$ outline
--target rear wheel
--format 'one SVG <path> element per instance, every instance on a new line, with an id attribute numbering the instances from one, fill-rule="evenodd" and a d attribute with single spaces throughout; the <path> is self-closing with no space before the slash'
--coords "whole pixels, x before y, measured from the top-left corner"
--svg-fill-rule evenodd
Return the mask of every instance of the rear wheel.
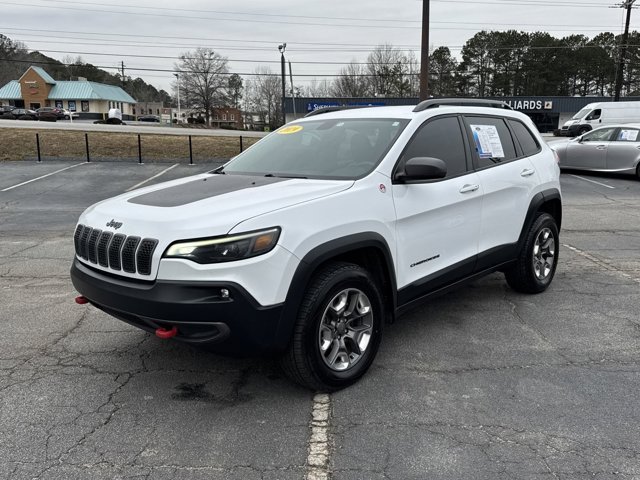
<path id="1" fill-rule="evenodd" d="M 640 179 L 640 162 L 639 162 L 636 168 L 636 177 L 637 177 L 639 181 Z"/>
<path id="2" fill-rule="evenodd" d="M 516 262 L 512 267 L 505 271 L 505 275 L 507 282 L 512 289 L 524 293 L 540 293 L 547 289 L 553 278 L 557 266 L 559 249 L 559 234 L 555 219 L 547 213 L 540 213 L 535 219 L 527 235 L 522 248 L 518 255 Z"/>
<path id="3" fill-rule="evenodd" d="M 365 269 L 353 264 L 337 262 L 330 264 L 316 275 L 309 286 L 300 308 L 292 339 L 287 352 L 282 359 L 283 370 L 297 383 L 317 391 L 334 391 L 355 383 L 367 370 L 375 357 L 381 340 L 384 310 L 380 293 L 372 277 Z"/>

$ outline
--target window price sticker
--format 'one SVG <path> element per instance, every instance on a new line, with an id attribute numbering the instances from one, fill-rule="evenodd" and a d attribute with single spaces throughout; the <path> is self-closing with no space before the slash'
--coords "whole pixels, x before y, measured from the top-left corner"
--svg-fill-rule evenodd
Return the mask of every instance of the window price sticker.
<path id="1" fill-rule="evenodd" d="M 470 125 L 472 130 L 473 136 L 480 158 L 504 158 L 504 150 L 496 127 L 492 125 Z"/>
<path id="2" fill-rule="evenodd" d="M 618 140 L 621 141 L 629 141 L 633 142 L 638 140 L 637 139 L 639 131 L 637 130 L 628 130 L 622 129 L 619 134 L 618 136 Z"/>

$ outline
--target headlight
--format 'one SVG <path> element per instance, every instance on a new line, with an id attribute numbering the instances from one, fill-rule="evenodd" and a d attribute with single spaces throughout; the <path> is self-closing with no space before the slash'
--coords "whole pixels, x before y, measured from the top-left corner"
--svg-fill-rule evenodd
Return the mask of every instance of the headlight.
<path id="1" fill-rule="evenodd" d="M 271 251 L 275 246 L 279 237 L 280 227 L 274 227 L 266 230 L 206 239 L 176 242 L 169 246 L 162 257 L 169 258 L 179 258 L 188 259 L 201 264 L 218 263 L 234 261 L 254 257 Z"/>

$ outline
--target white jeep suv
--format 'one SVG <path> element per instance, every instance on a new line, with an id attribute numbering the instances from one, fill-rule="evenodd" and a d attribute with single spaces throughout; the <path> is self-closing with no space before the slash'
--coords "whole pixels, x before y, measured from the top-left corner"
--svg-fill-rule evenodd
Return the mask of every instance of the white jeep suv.
<path id="1" fill-rule="evenodd" d="M 529 118 L 499 102 L 457 99 L 424 101 L 415 107 L 386 107 L 320 111 L 284 126 L 214 171 L 137 190 L 94 204 L 81 215 L 74 236 L 76 256 L 70 273 L 81 303 L 88 302 L 119 319 L 164 338 L 205 345 L 219 352 L 280 355 L 284 369 L 295 381 L 317 390 L 335 390 L 353 383 L 370 367 L 381 342 L 383 325 L 421 301 L 485 274 L 502 270 L 509 285 L 519 292 L 540 293 L 549 286 L 557 265 L 562 211 L 558 163 Z"/>

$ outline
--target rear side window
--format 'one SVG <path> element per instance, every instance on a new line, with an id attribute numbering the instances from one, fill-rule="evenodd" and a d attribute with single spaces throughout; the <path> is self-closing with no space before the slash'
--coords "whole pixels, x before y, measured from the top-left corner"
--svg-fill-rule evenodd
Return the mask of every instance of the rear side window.
<path id="1" fill-rule="evenodd" d="M 466 156 L 463 137 L 457 117 L 440 117 L 423 124 L 409 143 L 402 156 L 400 166 L 409 159 L 416 157 L 433 157 L 443 160 L 447 166 L 447 178 L 462 174 L 467 171 Z"/>
<path id="2" fill-rule="evenodd" d="M 500 118 L 474 116 L 472 117 L 466 117 L 467 126 L 471 139 L 471 143 L 476 152 L 476 160 L 478 163 L 478 168 L 488 167 L 515 159 L 517 156 L 513 140 L 504 120 Z"/>
<path id="3" fill-rule="evenodd" d="M 635 129 L 627 128 L 621 128 L 616 137 L 614 141 L 629 142 L 636 142 L 640 141 L 638 137 L 639 130 Z"/>
<path id="4" fill-rule="evenodd" d="M 512 120 L 508 120 L 510 126 L 523 151 L 523 155 L 530 156 L 537 153 L 541 150 L 537 141 L 529 129 L 519 121 Z"/>

